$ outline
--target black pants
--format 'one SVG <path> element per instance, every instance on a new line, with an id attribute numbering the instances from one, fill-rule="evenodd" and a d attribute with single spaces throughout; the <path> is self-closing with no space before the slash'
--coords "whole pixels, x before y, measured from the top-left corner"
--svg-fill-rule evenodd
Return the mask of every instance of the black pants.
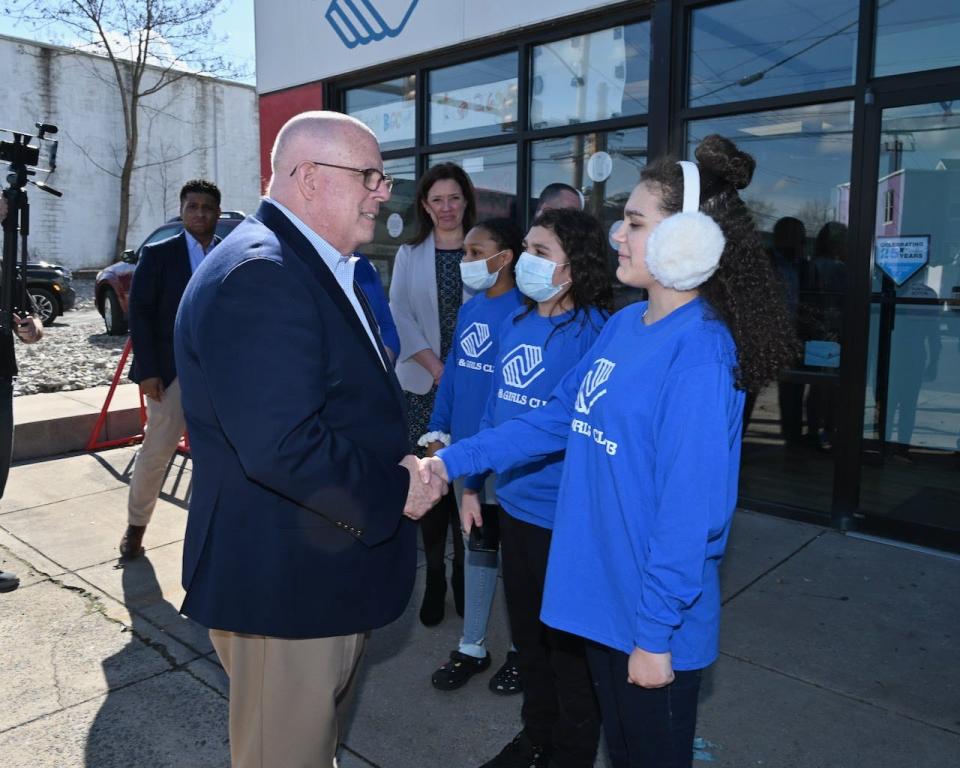
<path id="1" fill-rule="evenodd" d="M 0 377 L 0 498 L 2 498 L 7 480 L 11 463 L 13 446 L 13 433 L 14 429 L 12 399 L 13 395 L 13 385 L 11 377 Z"/>
<path id="2" fill-rule="evenodd" d="M 426 562 L 428 570 L 438 571 L 443 569 L 448 527 L 453 531 L 454 559 L 454 571 L 459 570 L 462 574 L 464 558 L 464 547 L 457 504 L 453 492 L 442 497 L 440 501 L 420 519 L 420 525 L 424 548 Z"/>
<path id="3" fill-rule="evenodd" d="M 551 749 L 553 762 L 560 768 L 593 768 L 600 732 L 600 714 L 587 664 L 583 639 L 548 627 L 539 621 L 551 535 L 552 531 L 517 520 L 506 512 L 500 517 L 501 535 L 501 557 L 505 594 L 513 639 L 518 651 L 518 660 L 523 688 L 522 716 L 526 732 L 532 741 Z"/>
<path id="4" fill-rule="evenodd" d="M 603 726 L 612 764 L 616 768 L 691 768 L 701 670 L 676 671 L 674 683 L 659 689 L 647 689 L 628 683 L 628 656 L 622 652 L 588 641 L 587 656 L 603 715 Z"/>

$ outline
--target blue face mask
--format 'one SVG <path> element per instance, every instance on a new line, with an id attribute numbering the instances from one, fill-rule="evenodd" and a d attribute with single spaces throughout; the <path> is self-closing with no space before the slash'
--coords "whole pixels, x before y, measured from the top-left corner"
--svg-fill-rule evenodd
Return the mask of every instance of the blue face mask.
<path id="1" fill-rule="evenodd" d="M 553 285 L 553 276 L 558 264 L 548 259 L 525 252 L 520 255 L 516 267 L 516 280 L 518 289 L 525 295 L 538 303 L 548 301 L 558 295 L 571 281 L 557 285 Z"/>
<path id="2" fill-rule="evenodd" d="M 476 291 L 485 291 L 495 284 L 499 274 L 500 270 L 492 273 L 488 272 L 487 262 L 491 259 L 502 254 L 504 249 L 486 259 L 470 262 L 461 261 L 460 265 L 460 269 L 462 281 L 467 287 Z"/>

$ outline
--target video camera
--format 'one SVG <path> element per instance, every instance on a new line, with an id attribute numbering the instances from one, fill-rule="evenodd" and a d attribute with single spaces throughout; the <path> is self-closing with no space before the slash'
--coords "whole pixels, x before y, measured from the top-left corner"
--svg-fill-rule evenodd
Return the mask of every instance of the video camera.
<path id="1" fill-rule="evenodd" d="M 62 196 L 61 192 L 48 185 L 46 181 L 56 169 L 57 141 L 47 138 L 46 134 L 57 134 L 58 126 L 38 121 L 36 135 L 4 129 L 0 129 L 0 134 L 10 134 L 11 140 L 0 139 L 0 162 L 9 163 L 9 172 L 6 177 L 8 185 L 1 193 L 8 203 L 7 215 L 2 223 L 3 237 L 2 264 L 0 274 L 0 333 L 9 333 L 13 327 L 12 312 L 14 307 L 27 308 L 25 276 L 28 253 L 29 219 L 29 202 L 26 189 L 28 183 L 58 197 Z M 16 279 L 6 279 L 17 272 L 17 239 L 18 233 L 20 238 L 20 296 L 14 301 Z M 29 178 L 39 173 L 45 174 L 43 181 Z"/>

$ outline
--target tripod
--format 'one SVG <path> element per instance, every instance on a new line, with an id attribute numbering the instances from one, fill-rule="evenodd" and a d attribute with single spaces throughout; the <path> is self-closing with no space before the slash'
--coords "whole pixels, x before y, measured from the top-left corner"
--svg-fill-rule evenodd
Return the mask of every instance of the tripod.
<path id="1" fill-rule="evenodd" d="M 61 192 L 41 182 L 32 181 L 27 178 L 37 172 L 29 166 L 36 166 L 39 160 L 39 148 L 30 146 L 31 135 L 14 132 L 12 142 L 0 142 L 0 159 L 9 161 L 8 187 L 1 192 L 8 205 L 8 212 L 2 224 L 3 236 L 2 262 L 0 262 L 0 333 L 9 333 L 14 329 L 13 312 L 15 307 L 23 311 L 29 307 L 26 289 L 26 273 L 28 253 L 29 221 L 29 201 L 26 188 L 28 182 L 58 197 L 62 196 Z M 37 122 L 39 141 L 44 140 L 44 133 L 57 133 L 56 126 Z M 20 253 L 19 276 L 17 261 L 17 239 L 19 233 Z M 55 166 L 55 150 L 51 154 L 51 173 Z M 19 291 L 17 284 L 19 278 Z"/>

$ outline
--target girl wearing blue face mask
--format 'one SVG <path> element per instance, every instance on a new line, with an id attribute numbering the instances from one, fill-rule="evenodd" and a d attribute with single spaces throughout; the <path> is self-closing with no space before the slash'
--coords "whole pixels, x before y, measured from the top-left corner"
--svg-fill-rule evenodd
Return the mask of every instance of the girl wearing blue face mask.
<path id="1" fill-rule="evenodd" d="M 504 320 L 523 304 L 523 297 L 515 288 L 514 265 L 521 250 L 522 232 L 511 219 L 488 219 L 473 227 L 464 238 L 464 255 L 460 264 L 460 272 L 464 286 L 478 293 L 460 308 L 451 349 L 444 366 L 427 431 L 419 440 L 429 457 L 444 446 L 476 433 L 487 401 L 498 351 L 498 332 Z M 438 690 L 451 690 L 461 687 L 475 674 L 487 670 L 492 660 L 485 646 L 486 629 L 498 578 L 498 552 L 466 551 L 465 558 L 463 633 L 458 648 L 452 651 L 448 661 L 432 675 L 432 683 Z M 490 688 L 498 693 L 518 693 L 520 685 L 515 652 L 509 652 L 505 663 L 490 681 Z M 459 482 L 454 485 L 458 502 L 465 484 Z M 474 492 L 482 490 L 482 478 Z"/>
<path id="2" fill-rule="evenodd" d="M 600 731 L 600 718 L 587 667 L 583 640 L 546 627 L 539 619 L 563 457 L 559 452 L 496 476 L 496 493 L 500 508 L 501 555 L 505 594 L 513 638 L 517 646 L 524 701 L 522 709 L 523 731 L 485 766 L 527 765 L 544 768 L 549 761 L 562 768 L 593 768 Z M 609 314 L 612 300 L 611 276 L 606 257 L 607 239 L 597 219 L 578 210 L 551 210 L 540 214 L 527 234 L 516 270 L 518 287 L 527 297 L 526 304 L 502 324 L 494 381 L 481 427 L 494 426 L 544 405 L 558 382 L 575 366 L 597 338 Z M 470 477 L 461 504 L 461 520 L 465 531 L 484 522 L 478 495 L 468 489 L 477 483 Z"/>

